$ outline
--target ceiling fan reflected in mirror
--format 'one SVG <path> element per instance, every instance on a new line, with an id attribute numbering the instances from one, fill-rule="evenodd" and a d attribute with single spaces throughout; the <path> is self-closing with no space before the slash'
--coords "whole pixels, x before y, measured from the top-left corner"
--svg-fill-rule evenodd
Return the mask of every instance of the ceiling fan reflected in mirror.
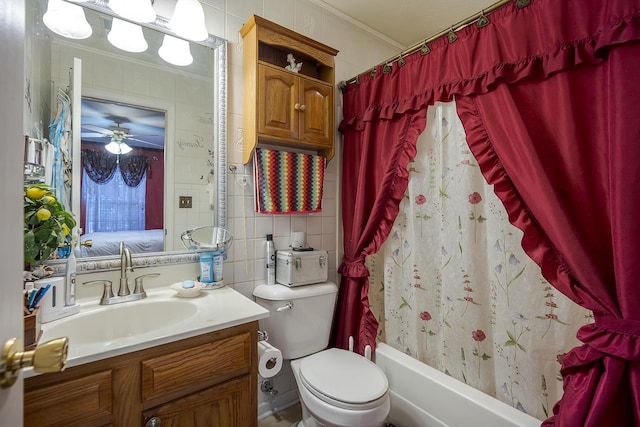
<path id="1" fill-rule="evenodd" d="M 165 112 L 127 105 L 107 103 L 99 100 L 82 99 L 82 142 L 91 142 L 105 145 L 105 149 L 111 153 L 120 155 L 129 153 L 136 147 L 149 149 L 164 150 L 165 136 Z"/>

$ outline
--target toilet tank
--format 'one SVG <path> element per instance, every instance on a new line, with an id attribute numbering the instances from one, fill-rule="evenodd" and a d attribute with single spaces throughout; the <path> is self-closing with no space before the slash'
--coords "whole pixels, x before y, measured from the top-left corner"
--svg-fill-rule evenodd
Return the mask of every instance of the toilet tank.
<path id="1" fill-rule="evenodd" d="M 268 333 L 268 342 L 281 351 L 284 359 L 294 359 L 318 352 L 326 348 L 328 344 L 336 301 L 338 287 L 332 281 L 316 284 L 294 287 L 289 287 L 277 284 L 273 285 L 260 285 L 255 288 L 253 294 L 257 303 L 269 310 L 270 314 L 268 318 L 260 320 L 260 328 Z"/>

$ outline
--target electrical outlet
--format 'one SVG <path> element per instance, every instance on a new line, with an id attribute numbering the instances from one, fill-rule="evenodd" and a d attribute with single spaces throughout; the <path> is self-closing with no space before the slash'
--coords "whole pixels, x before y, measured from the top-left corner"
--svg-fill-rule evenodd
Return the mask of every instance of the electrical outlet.
<path id="1" fill-rule="evenodd" d="M 179 208 L 192 208 L 192 196 L 179 196 Z"/>

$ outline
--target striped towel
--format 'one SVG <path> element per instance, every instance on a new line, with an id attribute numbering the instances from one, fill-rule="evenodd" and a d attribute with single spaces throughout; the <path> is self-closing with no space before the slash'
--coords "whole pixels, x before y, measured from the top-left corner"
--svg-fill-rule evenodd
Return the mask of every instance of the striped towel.
<path id="1" fill-rule="evenodd" d="M 322 199 L 325 164 L 325 158 L 321 156 L 298 153 L 256 148 L 254 158 L 254 172 L 256 195 L 256 212 L 270 214 L 287 214 L 320 212 Z"/>

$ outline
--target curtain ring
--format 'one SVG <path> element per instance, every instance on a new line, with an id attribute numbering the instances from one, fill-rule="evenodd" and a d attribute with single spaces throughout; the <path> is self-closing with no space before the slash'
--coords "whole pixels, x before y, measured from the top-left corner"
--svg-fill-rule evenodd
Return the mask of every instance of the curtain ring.
<path id="1" fill-rule="evenodd" d="M 370 73 L 370 78 L 373 79 L 375 78 L 376 72 L 376 68 L 373 68 Z"/>
<path id="2" fill-rule="evenodd" d="M 454 32 L 453 27 L 452 25 L 451 28 L 447 35 L 449 43 L 452 43 L 456 41 L 458 37 L 456 33 Z"/>
<path id="3" fill-rule="evenodd" d="M 405 62 L 403 55 L 402 57 L 402 53 L 401 55 L 397 62 L 399 67 L 401 67 L 405 65 L 406 64 L 406 60 Z"/>
<path id="4" fill-rule="evenodd" d="M 477 27 L 480 28 L 484 27 L 490 24 L 490 22 L 487 16 L 485 15 L 484 10 L 485 9 L 481 9 L 481 15 L 478 19 L 477 22 Z"/>
<path id="5" fill-rule="evenodd" d="M 354 83 L 358 86 L 360 86 L 359 75 L 357 75 L 355 79 L 355 82 Z"/>
<path id="6" fill-rule="evenodd" d="M 388 74 L 392 72 L 392 65 L 389 63 L 385 63 L 385 65 L 383 67 L 382 71 L 384 74 Z"/>
<path id="7" fill-rule="evenodd" d="M 517 0 L 516 5 L 518 9 L 524 8 L 524 7 L 528 6 L 531 2 L 531 0 Z"/>
<path id="8" fill-rule="evenodd" d="M 421 55 L 423 55 L 423 56 L 430 53 L 431 51 L 430 47 L 427 45 L 426 40 L 420 50 Z"/>

